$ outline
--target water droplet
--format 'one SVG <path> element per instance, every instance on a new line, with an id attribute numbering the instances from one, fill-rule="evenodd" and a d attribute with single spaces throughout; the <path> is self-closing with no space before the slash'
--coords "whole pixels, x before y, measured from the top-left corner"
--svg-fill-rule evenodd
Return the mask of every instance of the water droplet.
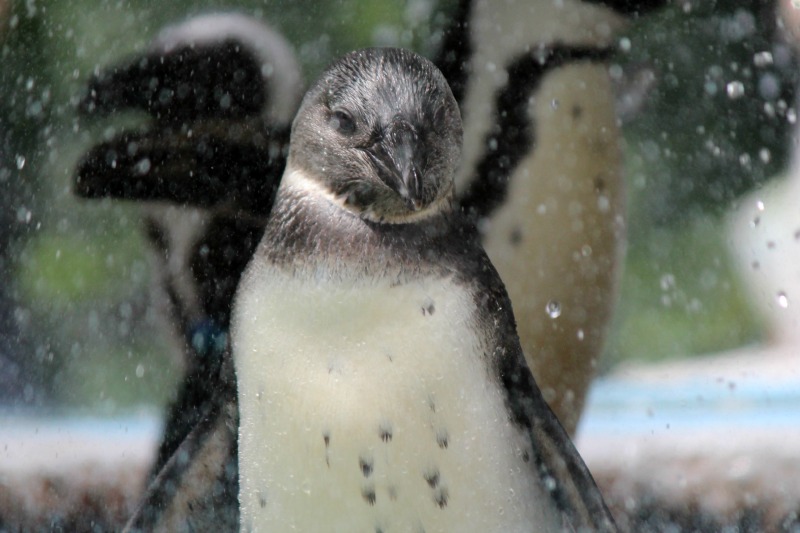
<path id="1" fill-rule="evenodd" d="M 150 171 L 151 167 L 151 162 L 149 158 L 143 158 L 135 164 L 134 168 L 134 172 L 139 175 L 146 175 Z"/>
<path id="2" fill-rule="evenodd" d="M 619 43 L 619 47 L 621 51 L 625 52 L 629 52 L 631 48 L 631 42 L 629 38 L 625 37 L 624 37 L 620 39 Z"/>
<path id="3" fill-rule="evenodd" d="M 552 99 L 550 104 L 552 109 L 555 110 L 556 110 L 559 108 L 560 104 L 559 100 L 557 99 Z"/>
<path id="4" fill-rule="evenodd" d="M 765 207 L 765 205 L 763 201 L 761 200 L 757 200 L 756 205 L 757 210 L 760 211 L 764 211 Z"/>
<path id="5" fill-rule="evenodd" d="M 726 86 L 726 90 L 727 96 L 731 99 L 737 99 L 742 97 L 745 93 L 745 89 L 743 84 L 741 81 L 735 80 L 736 81 L 729 82 Z"/>
<path id="6" fill-rule="evenodd" d="M 578 329 L 576 334 L 577 338 L 579 341 L 583 341 L 585 337 L 585 334 L 583 329 Z"/>
<path id="7" fill-rule="evenodd" d="M 749 154 L 745 153 L 744 153 L 739 156 L 739 161 L 741 166 L 745 167 L 749 167 L 751 162 L 751 158 Z"/>
<path id="8" fill-rule="evenodd" d="M 551 300 L 546 303 L 545 310 L 548 315 L 549 316 L 554 319 L 558 318 L 561 314 L 562 310 L 560 302 L 555 300 Z"/>
<path id="9" fill-rule="evenodd" d="M 32 218 L 32 212 L 24 206 L 22 206 L 17 209 L 16 216 L 18 222 L 23 223 L 29 223 Z"/>
<path id="10" fill-rule="evenodd" d="M 781 291 L 777 293 L 777 300 L 778 306 L 784 309 L 788 308 L 789 304 L 788 298 L 785 292 Z"/>
<path id="11" fill-rule="evenodd" d="M 753 57 L 753 61 L 755 66 L 761 68 L 773 64 L 773 57 L 771 51 L 764 51 L 756 53 Z"/>
<path id="12" fill-rule="evenodd" d="M 669 273 L 662 276 L 660 280 L 660 286 L 663 291 L 666 291 L 670 289 L 675 287 L 676 280 L 673 274 Z"/>
<path id="13" fill-rule="evenodd" d="M 797 119 L 796 112 L 793 108 L 791 108 L 786 111 L 786 117 L 787 121 L 791 124 L 795 124 Z"/>
<path id="14" fill-rule="evenodd" d="M 16 165 L 18 170 L 22 170 L 24 167 L 26 163 L 26 158 L 22 155 L 17 155 L 16 158 Z"/>
<path id="15" fill-rule="evenodd" d="M 581 254 L 585 257 L 590 257 L 592 253 L 592 249 L 590 245 L 586 244 L 581 247 Z"/>
<path id="16" fill-rule="evenodd" d="M 761 148 L 759 151 L 759 157 L 760 159 L 764 164 L 768 164 L 771 160 L 771 153 L 769 149 L 765 148 Z"/>
<path id="17" fill-rule="evenodd" d="M 136 377 L 141 379 L 144 375 L 145 370 L 143 365 L 141 363 L 139 364 L 138 364 L 135 370 Z"/>

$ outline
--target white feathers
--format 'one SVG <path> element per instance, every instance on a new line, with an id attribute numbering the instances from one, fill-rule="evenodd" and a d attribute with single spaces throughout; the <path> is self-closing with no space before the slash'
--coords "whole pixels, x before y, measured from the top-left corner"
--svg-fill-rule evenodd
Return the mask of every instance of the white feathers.
<path id="1" fill-rule="evenodd" d="M 547 530 L 558 525 L 555 508 L 533 473 L 529 440 L 510 422 L 500 386 L 487 372 L 479 329 L 473 321 L 474 303 L 464 289 L 443 278 L 391 287 L 389 280 L 369 278 L 359 282 L 298 280 L 271 268 L 254 267 L 240 289 L 234 320 L 233 344 L 238 379 L 241 419 L 239 447 L 243 530 L 268 531 L 516 531 Z"/>

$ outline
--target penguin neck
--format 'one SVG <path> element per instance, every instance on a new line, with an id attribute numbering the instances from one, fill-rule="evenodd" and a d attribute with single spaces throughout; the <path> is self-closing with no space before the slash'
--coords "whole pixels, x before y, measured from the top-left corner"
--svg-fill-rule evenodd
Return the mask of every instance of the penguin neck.
<path id="1" fill-rule="evenodd" d="M 303 274 L 318 276 L 321 268 L 334 277 L 347 277 L 378 273 L 392 277 L 406 277 L 436 268 L 430 260 L 433 253 L 440 255 L 447 247 L 448 235 L 451 231 L 453 214 L 447 210 L 429 216 L 422 220 L 401 224 L 380 223 L 365 219 L 347 208 L 314 180 L 302 175 L 302 171 L 289 168 L 285 172 L 258 255 L 277 267 L 292 270 L 298 275 Z"/>

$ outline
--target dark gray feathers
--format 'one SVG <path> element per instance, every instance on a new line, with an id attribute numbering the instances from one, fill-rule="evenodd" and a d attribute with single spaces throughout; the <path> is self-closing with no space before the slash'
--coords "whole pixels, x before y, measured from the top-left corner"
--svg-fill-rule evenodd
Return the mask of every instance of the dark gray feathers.
<path id="1" fill-rule="evenodd" d="M 444 78 L 430 61 L 406 50 L 373 48 L 350 53 L 332 65 L 313 86 L 304 99 L 293 125 L 288 168 L 302 171 L 356 211 L 373 220 L 400 220 L 452 195 L 452 176 L 460 158 L 461 122 L 458 107 Z"/>

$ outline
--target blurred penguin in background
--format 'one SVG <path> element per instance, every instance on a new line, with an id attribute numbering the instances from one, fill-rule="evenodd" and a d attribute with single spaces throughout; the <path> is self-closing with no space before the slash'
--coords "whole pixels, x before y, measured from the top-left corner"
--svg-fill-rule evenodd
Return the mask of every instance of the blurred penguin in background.
<path id="1" fill-rule="evenodd" d="M 78 195 L 89 198 L 110 197 L 139 201 L 144 207 L 144 230 L 154 251 L 162 299 L 173 330 L 185 356 L 185 376 L 166 418 L 164 435 L 153 471 L 157 472 L 207 410 L 217 381 L 227 343 L 230 303 L 241 274 L 260 239 L 285 160 L 289 129 L 304 90 L 301 74 L 292 48 L 280 34 L 258 20 L 237 13 L 214 13 L 198 16 L 162 30 L 144 54 L 101 72 L 90 81 L 79 110 L 86 116 L 102 116 L 127 110 L 145 111 L 154 119 L 145 132 L 126 132 L 93 148 L 80 162 L 75 188 Z"/>
<path id="2" fill-rule="evenodd" d="M 797 303 L 800 299 L 800 203 L 800 156 L 795 139 L 794 153 L 785 175 L 777 177 L 741 199 L 738 208 L 729 215 L 729 235 L 734 258 L 753 302 L 765 322 L 766 335 L 764 352 L 751 361 L 737 360 L 737 364 L 758 367 L 773 367 L 786 376 L 800 374 L 800 366 L 796 361 L 800 339 L 800 312 Z M 776 6 L 778 19 L 785 39 L 796 51 L 800 50 L 800 11 L 794 1 L 782 0 Z M 759 368 L 755 368 L 747 374 L 757 374 Z M 795 136 L 799 131 L 795 125 Z"/>
<path id="3" fill-rule="evenodd" d="M 504 282 L 512 302 L 522 346 L 541 391 L 569 433 L 574 435 L 611 321 L 620 278 L 625 230 L 624 183 L 615 100 L 608 71 L 618 32 L 625 27 L 629 17 L 659 6 L 664 2 L 595 2 L 536 0 L 497 2 L 480 0 L 460 2 L 458 22 L 447 31 L 439 65 L 448 77 L 463 112 L 465 138 L 462 163 L 455 182 L 461 205 L 479 227 L 486 250 Z"/>

